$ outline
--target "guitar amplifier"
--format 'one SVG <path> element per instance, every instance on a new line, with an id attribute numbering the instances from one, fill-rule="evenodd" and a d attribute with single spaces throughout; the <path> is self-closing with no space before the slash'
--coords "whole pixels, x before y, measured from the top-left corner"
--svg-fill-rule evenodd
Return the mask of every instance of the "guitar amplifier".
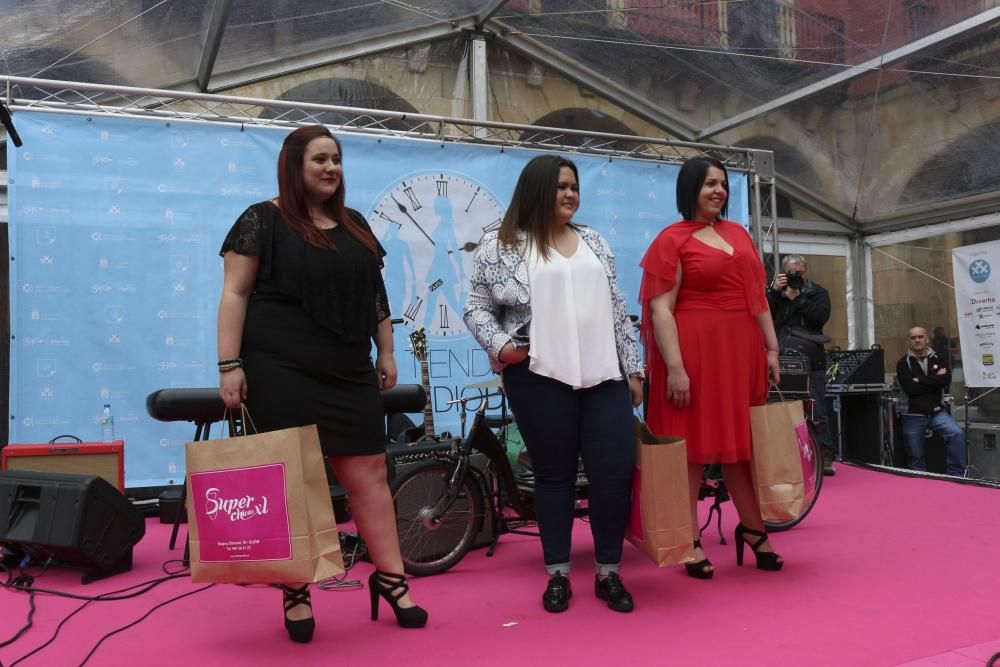
<path id="1" fill-rule="evenodd" d="M 402 474 L 409 468 L 429 460 L 433 460 L 454 450 L 462 440 L 458 438 L 451 438 L 440 441 L 425 441 L 408 445 L 396 443 L 390 444 L 387 448 L 387 460 L 388 478 L 390 482 L 397 476 Z M 493 543 L 495 537 L 492 523 L 486 514 L 481 531 L 474 537 L 472 548 L 484 547 Z M 470 457 L 470 464 L 482 472 L 490 461 L 483 453 L 475 452 Z"/>
<path id="2" fill-rule="evenodd" d="M 124 494 L 124 441 L 118 440 L 110 443 L 80 442 L 37 444 L 9 444 L 2 449 L 2 461 L 0 461 L 0 471 L 22 471 L 89 475 L 101 477 Z"/>
<path id="3" fill-rule="evenodd" d="M 793 349 L 782 349 L 779 354 L 779 361 L 780 381 L 777 388 L 785 399 L 805 399 L 809 397 L 810 362 L 805 355 Z"/>

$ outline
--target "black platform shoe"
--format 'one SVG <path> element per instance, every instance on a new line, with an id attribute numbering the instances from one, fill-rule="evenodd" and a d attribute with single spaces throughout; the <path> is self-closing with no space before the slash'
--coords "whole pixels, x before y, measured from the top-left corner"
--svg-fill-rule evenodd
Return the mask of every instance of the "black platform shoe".
<path id="1" fill-rule="evenodd" d="M 285 616 L 284 623 L 290 639 L 299 643 L 307 643 L 312 640 L 315 628 L 314 618 L 295 620 L 289 620 L 286 613 L 298 605 L 304 605 L 311 608 L 311 598 L 307 583 L 300 588 L 294 589 L 284 585 L 279 586 L 283 593 L 283 599 Z"/>
<path id="2" fill-rule="evenodd" d="M 598 574 L 595 579 L 595 594 L 598 598 L 606 601 L 609 608 L 615 611 L 624 612 L 631 612 L 634 608 L 634 602 L 632 597 L 625 587 L 618 573 L 616 572 L 611 572 L 602 580 Z"/>
<path id="3" fill-rule="evenodd" d="M 399 599 L 407 594 L 408 588 L 404 575 L 384 572 L 376 570 L 369 578 L 369 585 L 371 601 L 371 619 L 375 622 L 378 618 L 378 601 L 380 596 L 388 602 L 394 613 L 399 626 L 405 628 L 419 628 L 424 627 L 428 619 L 428 613 L 422 608 L 415 605 L 411 607 L 399 607 Z"/>
<path id="4" fill-rule="evenodd" d="M 569 600 L 572 596 L 572 590 L 570 584 L 569 579 L 557 571 L 549 580 L 545 591 L 542 597 L 543 606 L 547 611 L 555 613 L 562 612 L 568 609 Z"/>
<path id="5" fill-rule="evenodd" d="M 755 556 L 758 570 L 777 571 L 781 570 L 783 563 L 777 553 L 769 552 L 760 552 L 759 548 L 768 540 L 767 533 L 750 529 L 740 523 L 736 528 L 735 533 L 737 565 L 742 566 L 743 560 L 744 543 L 748 543 Z M 756 536 L 756 540 L 752 542 L 745 537 L 747 535 Z"/>
<path id="6" fill-rule="evenodd" d="M 714 574 L 714 569 L 705 569 L 713 567 L 711 562 L 707 557 L 697 562 L 689 563 L 685 563 L 685 567 L 688 575 L 695 578 L 702 579 L 711 579 Z M 693 546 L 696 548 L 702 548 L 700 539 L 694 541 Z"/>

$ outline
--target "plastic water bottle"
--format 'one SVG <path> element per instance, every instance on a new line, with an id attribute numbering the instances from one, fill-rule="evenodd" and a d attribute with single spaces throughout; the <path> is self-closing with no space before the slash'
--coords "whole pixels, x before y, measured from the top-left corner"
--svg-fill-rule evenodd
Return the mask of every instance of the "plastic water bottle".
<path id="1" fill-rule="evenodd" d="M 104 404 L 101 417 L 102 441 L 109 444 L 115 440 L 114 431 L 114 419 L 111 410 L 110 404 Z"/>

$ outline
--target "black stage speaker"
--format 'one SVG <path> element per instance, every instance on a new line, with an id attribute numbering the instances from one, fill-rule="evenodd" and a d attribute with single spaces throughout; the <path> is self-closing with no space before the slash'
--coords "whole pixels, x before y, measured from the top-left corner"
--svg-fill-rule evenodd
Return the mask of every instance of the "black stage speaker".
<path id="1" fill-rule="evenodd" d="M 1000 425 L 993 423 L 974 423 L 968 423 L 968 455 L 971 478 L 989 480 L 1000 483 L 1000 450 L 998 446 L 1000 442 Z"/>
<path id="2" fill-rule="evenodd" d="M 113 574 L 130 570 L 132 565 L 132 550 L 145 533 L 144 517 L 121 493 L 100 476 L 24 471 L 13 472 L 0 472 L 0 543 L 9 553 L 4 561 L 18 564 L 26 555 L 38 563 L 52 558 L 56 563 L 86 568 L 81 582 L 88 583 Z"/>
<path id="3" fill-rule="evenodd" d="M 882 463 L 881 451 L 882 437 L 882 416 L 881 395 L 877 393 L 853 395 L 834 394 L 828 393 L 826 397 L 827 414 L 833 443 L 837 446 L 844 460 L 878 465 Z"/>

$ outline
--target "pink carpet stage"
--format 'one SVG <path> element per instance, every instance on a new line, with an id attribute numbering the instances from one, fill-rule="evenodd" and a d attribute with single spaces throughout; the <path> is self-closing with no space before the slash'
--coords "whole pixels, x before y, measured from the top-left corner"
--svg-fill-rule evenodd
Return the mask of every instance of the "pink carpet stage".
<path id="1" fill-rule="evenodd" d="M 313 592 L 318 631 L 311 645 L 291 644 L 281 624 L 280 592 L 266 587 L 215 586 L 201 592 L 185 578 L 171 580 L 138 597 L 124 601 L 92 603 L 64 623 L 53 643 L 23 661 L 18 660 L 51 638 L 58 624 L 83 602 L 38 594 L 33 627 L 13 644 L 0 649 L 3 665 L 79 665 L 102 636 L 149 614 L 145 620 L 106 639 L 87 662 L 94 665 L 321 665 L 806 665 L 983 665 L 1000 647 L 1000 528 L 1000 490 L 934 480 L 909 478 L 843 466 L 825 486 L 818 505 L 803 524 L 773 540 L 788 562 L 780 574 L 735 567 L 733 546 L 721 547 L 713 533 L 706 533 L 706 546 L 717 567 L 716 577 L 711 581 L 691 580 L 678 566 L 659 570 L 627 544 L 622 572 L 638 606 L 632 615 L 612 612 L 593 596 L 589 526 L 579 521 L 576 528 L 572 604 L 566 614 L 546 614 L 539 601 L 545 581 L 537 538 L 505 535 L 493 559 L 476 549 L 449 573 L 414 581 L 414 596 L 431 612 L 429 626 L 422 630 L 397 629 L 386 605 L 377 624 L 369 621 L 367 590 Z M 167 551 L 168 527 L 151 518 L 145 540 L 137 547 L 135 570 L 83 587 L 71 570 L 51 569 L 34 585 L 92 596 L 160 577 L 162 564 L 180 553 Z M 0 590 L 0 642 L 10 637 L 24 624 L 30 606 L 27 593 Z M 362 562 L 347 575 L 352 579 L 366 579 L 372 565 Z M 724 516 L 727 535 L 735 524 L 735 512 L 727 502 Z M 193 594 L 150 612 L 154 606 L 186 592 Z"/>

